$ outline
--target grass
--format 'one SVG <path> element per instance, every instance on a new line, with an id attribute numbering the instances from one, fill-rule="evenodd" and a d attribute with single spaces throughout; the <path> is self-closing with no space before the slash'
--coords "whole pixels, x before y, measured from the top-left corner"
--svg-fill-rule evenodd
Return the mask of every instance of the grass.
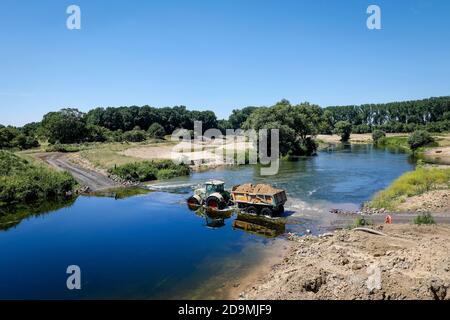
<path id="1" fill-rule="evenodd" d="M 408 136 L 391 136 L 389 137 L 385 137 L 381 138 L 378 142 L 378 146 L 381 146 L 391 148 L 396 148 L 405 151 L 410 152 L 411 150 L 408 144 Z"/>
<path id="2" fill-rule="evenodd" d="M 392 136 L 384 137 L 380 139 L 377 145 L 379 146 L 399 149 L 406 152 L 412 152 L 412 151 L 408 143 L 408 135 L 402 136 Z M 437 142 L 433 142 L 423 147 L 418 148 L 415 153 L 420 153 L 424 152 L 427 148 L 431 148 L 441 146 L 444 144 L 450 144 L 448 140 L 444 137 L 440 136 L 437 137 L 433 136 Z"/>
<path id="3" fill-rule="evenodd" d="M 98 145 L 94 148 L 87 149 L 80 152 L 81 157 L 87 160 L 95 166 L 104 169 L 111 169 L 118 166 L 122 166 L 131 163 L 137 162 L 141 160 L 141 159 L 121 154 L 124 151 L 130 148 L 142 146 L 158 146 L 167 144 L 169 143 L 165 141 L 159 142 L 152 141 L 150 144 L 148 140 L 147 142 L 135 143 L 103 143 Z"/>
<path id="4" fill-rule="evenodd" d="M 406 198 L 422 194 L 429 191 L 434 190 L 445 189 L 449 187 L 450 177 L 450 169 L 428 168 L 419 167 L 414 171 L 405 173 L 395 181 L 386 189 L 377 193 L 374 197 L 368 204 L 369 207 L 379 209 L 384 208 L 390 210 L 396 210 L 396 206 L 404 201 Z"/>
<path id="5" fill-rule="evenodd" d="M 414 224 L 419 225 L 430 225 L 435 224 L 435 223 L 434 219 L 431 214 L 427 213 L 425 214 L 417 215 L 413 221 Z"/>

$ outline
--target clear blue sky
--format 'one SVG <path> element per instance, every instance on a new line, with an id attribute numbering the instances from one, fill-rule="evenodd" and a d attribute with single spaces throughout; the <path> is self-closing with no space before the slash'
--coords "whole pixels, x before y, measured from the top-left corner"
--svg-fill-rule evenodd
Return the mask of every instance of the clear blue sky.
<path id="1" fill-rule="evenodd" d="M 190 109 L 212 109 L 220 118 L 229 116 L 232 109 L 253 105 L 269 105 L 283 98 L 295 103 L 306 101 L 324 106 L 412 99 L 450 94 L 450 1 L 444 0 L 344 0 L 276 1 L 254 0 L 125 1 L 113 0 L 43 0 L 39 1 L 0 0 L 0 123 L 18 125 L 41 119 L 44 113 L 66 107 L 75 107 L 84 111 L 100 106 L 141 105 L 148 104 L 156 107 L 185 105 Z M 80 5 L 82 13 L 82 29 L 77 31 L 66 30 L 66 7 L 71 4 Z M 366 10 L 369 4 L 378 4 L 382 10 L 382 30 L 372 31 L 366 28 Z"/>

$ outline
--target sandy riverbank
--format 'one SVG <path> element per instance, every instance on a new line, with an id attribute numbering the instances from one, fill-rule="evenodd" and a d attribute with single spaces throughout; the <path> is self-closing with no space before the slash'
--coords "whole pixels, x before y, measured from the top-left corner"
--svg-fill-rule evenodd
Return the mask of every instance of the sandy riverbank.
<path id="1" fill-rule="evenodd" d="M 341 230 L 324 237 L 308 236 L 304 237 L 290 236 L 290 248 L 283 258 L 271 267 L 271 271 L 257 281 L 253 281 L 235 298 L 252 299 L 414 299 L 450 299 L 450 229 L 448 225 L 419 226 L 405 225 L 396 225 L 380 226 L 376 228 L 387 235 L 381 236 L 353 230 Z"/>
<path id="2" fill-rule="evenodd" d="M 351 134 L 349 142 L 352 143 L 360 143 L 364 144 L 373 143 L 372 135 L 371 133 L 367 133 L 365 134 Z M 341 137 L 337 135 L 322 135 L 320 134 L 316 137 L 318 141 L 319 141 L 330 144 L 336 144 L 341 143 Z M 400 136 L 404 136 L 408 134 L 400 133 L 387 133 L 386 135 L 387 137 Z"/>

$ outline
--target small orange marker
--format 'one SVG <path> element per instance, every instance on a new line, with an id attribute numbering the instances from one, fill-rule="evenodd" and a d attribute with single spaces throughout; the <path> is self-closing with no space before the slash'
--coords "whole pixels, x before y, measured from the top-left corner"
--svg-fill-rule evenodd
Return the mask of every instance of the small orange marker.
<path id="1" fill-rule="evenodd" d="M 392 224 L 392 217 L 389 215 L 387 215 L 385 219 L 385 224 Z"/>

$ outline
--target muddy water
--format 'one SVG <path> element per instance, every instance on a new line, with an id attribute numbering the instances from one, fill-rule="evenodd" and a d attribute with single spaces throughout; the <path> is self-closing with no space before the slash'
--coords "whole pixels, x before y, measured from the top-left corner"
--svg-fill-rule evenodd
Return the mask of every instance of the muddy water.
<path id="1" fill-rule="evenodd" d="M 117 197 L 80 197 L 68 206 L 49 213 L 30 217 L 0 232 L 0 298 L 33 299 L 119 298 L 126 299 L 195 298 L 215 298 L 226 297 L 227 289 L 258 265 L 280 252 L 283 247 L 283 241 L 277 226 L 272 227 L 266 223 L 261 228 L 256 221 L 248 221 L 234 213 L 224 216 L 208 216 L 201 212 L 190 211 L 185 204 L 185 199 L 195 186 L 211 178 L 224 180 L 228 186 L 246 182 L 266 182 L 287 190 L 289 199 L 285 217 L 279 220 L 285 231 L 304 232 L 307 228 L 317 233 L 332 226 L 333 218 L 328 212 L 329 208 L 357 209 L 361 204 L 404 172 L 414 168 L 405 154 L 373 149 L 370 145 L 357 145 L 321 153 L 317 157 L 282 163 L 278 175 L 264 178 L 256 166 L 223 169 L 194 174 L 190 177 L 152 185 L 159 191 L 127 198 Z M 81 269 L 81 290 L 71 291 L 66 288 L 66 270 L 68 265 L 78 265 Z M 249 226 L 248 231 L 233 227 L 236 219 Z"/>

